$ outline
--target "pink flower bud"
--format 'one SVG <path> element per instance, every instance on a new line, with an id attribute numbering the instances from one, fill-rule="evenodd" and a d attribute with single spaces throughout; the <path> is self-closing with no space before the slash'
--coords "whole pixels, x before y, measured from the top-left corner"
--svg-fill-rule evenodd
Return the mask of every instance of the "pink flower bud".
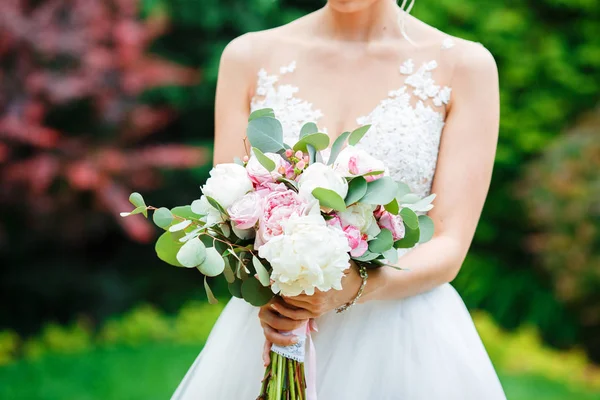
<path id="1" fill-rule="evenodd" d="M 296 165 L 296 167 L 300 170 L 304 169 L 306 165 L 307 164 L 303 161 L 305 160 L 303 160 L 299 161 Z"/>
<path id="2" fill-rule="evenodd" d="M 304 156 L 303 161 L 304 159 L 305 164 L 307 164 L 308 166 L 309 162 L 309 158 L 308 156 Z"/>
<path id="3" fill-rule="evenodd" d="M 285 152 L 286 157 L 288 157 L 288 158 L 292 156 L 293 154 L 293 150 L 291 149 L 287 149 Z"/>
<path id="4" fill-rule="evenodd" d="M 247 155 L 243 157 L 243 162 L 247 163 L 249 161 L 249 157 Z"/>
<path id="5" fill-rule="evenodd" d="M 295 153 L 295 157 L 299 159 L 302 159 L 303 157 L 303 153 L 299 150 Z"/>
<path id="6" fill-rule="evenodd" d="M 280 166 L 278 169 L 278 172 L 283 175 L 285 175 L 286 171 L 286 168 L 284 166 Z"/>

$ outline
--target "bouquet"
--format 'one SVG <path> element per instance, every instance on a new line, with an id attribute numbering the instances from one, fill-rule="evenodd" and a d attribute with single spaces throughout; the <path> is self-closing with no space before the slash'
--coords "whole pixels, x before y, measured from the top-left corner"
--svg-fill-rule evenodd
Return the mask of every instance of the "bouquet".
<path id="1" fill-rule="evenodd" d="M 260 109 L 249 115 L 247 138 L 251 145 L 250 154 L 232 163 L 215 165 L 202 189 L 202 196 L 190 204 L 169 209 L 147 206 L 139 193 L 133 193 L 129 199 L 136 209 L 121 216 L 143 214 L 146 218 L 150 209 L 154 223 L 164 230 L 155 247 L 158 258 L 176 267 L 197 268 L 204 276 L 204 286 L 210 303 L 217 301 L 210 288 L 209 280 L 222 275 L 226 280 L 231 294 L 255 306 L 265 306 L 275 295 L 294 296 L 304 293 L 311 296 L 316 291 L 340 290 L 345 272 L 351 265 L 350 260 L 368 268 L 392 266 L 398 261 L 398 249 L 412 247 L 433 237 L 433 222 L 424 213 L 432 208 L 433 194 L 423 199 L 411 192 L 407 185 L 390 179 L 383 163 L 355 146 L 370 128 L 365 126 L 339 136 L 329 148 L 330 136 L 319 132 L 314 122 L 303 125 L 297 144 L 291 147 L 284 143 L 282 126 L 271 109 Z M 285 347 L 271 346 L 271 364 L 266 368 L 259 400 L 301 400 L 315 397 L 314 378 L 306 379 L 304 369 L 305 345 L 310 336 L 308 325 L 295 334 L 301 339 L 296 345 Z M 322 150 L 329 150 L 329 158 L 324 162 Z"/>

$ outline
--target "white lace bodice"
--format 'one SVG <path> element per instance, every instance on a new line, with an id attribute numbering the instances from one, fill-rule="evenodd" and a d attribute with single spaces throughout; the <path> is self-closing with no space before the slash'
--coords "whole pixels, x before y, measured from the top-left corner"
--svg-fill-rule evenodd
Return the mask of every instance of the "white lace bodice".
<path id="1" fill-rule="evenodd" d="M 375 157 L 385 162 L 393 179 L 407 183 L 415 193 L 424 196 L 430 193 L 437 162 L 441 133 L 445 123 L 445 107 L 450 100 L 451 88 L 437 84 L 433 73 L 438 67 L 437 60 L 427 60 L 417 66 L 413 59 L 407 59 L 399 68 L 399 74 L 405 78 L 400 88 L 389 91 L 388 97 L 384 99 L 367 115 L 357 118 L 357 125 L 371 124 L 371 128 L 358 145 Z M 298 95 L 300 89 L 294 85 L 281 83 L 281 75 L 292 74 L 296 68 L 296 61 L 280 68 L 279 74 L 269 73 L 264 69 L 259 70 L 256 91 L 251 103 L 251 110 L 271 107 L 283 126 L 285 143 L 292 145 L 297 142 L 301 127 L 308 122 L 314 122 L 319 126 L 319 119 L 323 116 L 322 112 Z M 440 46 L 441 52 L 450 49 L 455 45 L 451 38 L 446 38 Z"/>

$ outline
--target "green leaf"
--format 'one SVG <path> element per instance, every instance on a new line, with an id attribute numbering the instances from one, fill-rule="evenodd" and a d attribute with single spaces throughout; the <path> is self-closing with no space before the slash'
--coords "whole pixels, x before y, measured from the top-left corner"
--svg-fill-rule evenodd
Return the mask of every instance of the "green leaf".
<path id="1" fill-rule="evenodd" d="M 335 161 L 342 150 L 344 146 L 346 139 L 350 136 L 350 132 L 345 132 L 336 138 L 331 148 L 330 156 L 327 164 L 332 165 Z"/>
<path id="2" fill-rule="evenodd" d="M 420 234 L 419 243 L 423 243 L 429 241 L 433 236 L 435 231 L 434 226 L 433 220 L 429 216 L 425 215 L 419 215 L 418 218 Z"/>
<path id="3" fill-rule="evenodd" d="M 376 238 L 368 242 L 369 246 L 369 252 L 380 254 L 384 252 L 393 248 L 394 242 L 392 233 L 387 229 L 381 229 L 381 231 Z"/>
<path id="4" fill-rule="evenodd" d="M 252 150 L 253 151 L 255 156 L 259 162 L 267 171 L 271 172 L 275 170 L 276 166 L 275 162 L 268 157 L 261 151 L 257 148 L 253 147 Z"/>
<path id="5" fill-rule="evenodd" d="M 382 254 L 388 262 L 393 264 L 397 263 L 399 258 L 398 256 L 398 252 L 396 248 L 392 248 L 388 250 L 382 253 Z"/>
<path id="6" fill-rule="evenodd" d="M 278 180 L 278 182 L 284 183 L 286 187 L 296 192 L 298 192 L 298 185 L 296 181 L 281 177 Z"/>
<path id="7" fill-rule="evenodd" d="M 234 163 L 238 165 L 243 166 L 245 165 L 243 161 L 238 157 L 234 157 Z"/>
<path id="8" fill-rule="evenodd" d="M 141 194 L 137 192 L 132 192 L 129 198 L 129 201 L 136 207 L 145 207 L 146 205 L 143 198 Z"/>
<path id="9" fill-rule="evenodd" d="M 200 218 L 201 216 L 197 214 L 192 211 L 191 205 L 186 205 L 184 206 L 178 206 L 171 209 L 171 213 L 174 215 L 187 219 L 192 219 L 196 220 Z"/>
<path id="10" fill-rule="evenodd" d="M 315 163 L 317 158 L 317 152 L 314 146 L 313 146 L 309 144 L 309 145 L 306 146 L 306 152 L 308 153 L 309 159 L 309 165 Z"/>
<path id="11" fill-rule="evenodd" d="M 416 194 L 412 193 L 408 193 L 399 198 L 399 203 L 402 204 L 412 204 L 416 203 L 421 200 L 421 197 Z"/>
<path id="12" fill-rule="evenodd" d="M 313 122 L 308 122 L 302 126 L 299 137 L 299 139 L 301 139 L 305 136 L 316 133 L 319 131 L 317 125 Z"/>
<path id="13" fill-rule="evenodd" d="M 124 212 L 120 213 L 121 218 L 122 217 L 125 217 L 142 213 L 147 217 L 147 206 L 140 206 L 129 212 Z"/>
<path id="14" fill-rule="evenodd" d="M 268 117 L 275 118 L 274 110 L 270 108 L 264 108 L 255 111 L 250 114 L 248 118 L 248 122 L 261 117 Z"/>
<path id="15" fill-rule="evenodd" d="M 311 145 L 318 151 L 326 149 L 329 145 L 329 135 L 322 133 L 313 133 L 305 136 L 300 139 L 293 147 L 294 151 L 298 151 L 307 152 L 307 145 Z"/>
<path id="16" fill-rule="evenodd" d="M 420 233 L 418 228 L 416 229 L 412 229 L 405 224 L 405 237 L 395 242 L 394 245 L 395 248 L 412 248 L 419 240 Z"/>
<path id="17" fill-rule="evenodd" d="M 319 202 L 321 206 L 331 208 L 337 211 L 342 212 L 346 210 L 346 206 L 343 200 L 339 194 L 332 190 L 318 187 L 313 190 L 312 194 Z"/>
<path id="18" fill-rule="evenodd" d="M 253 256 L 252 261 L 255 270 L 258 276 L 258 278 L 260 282 L 263 286 L 269 286 L 270 282 L 270 276 L 266 268 L 256 256 Z"/>
<path id="19" fill-rule="evenodd" d="M 216 209 L 222 214 L 226 216 L 228 216 L 228 214 L 226 210 L 213 198 L 209 196 L 205 196 L 208 202 L 212 207 Z"/>
<path id="20" fill-rule="evenodd" d="M 348 188 L 348 192 L 346 196 L 345 201 L 346 206 L 349 206 L 354 203 L 359 201 L 367 192 L 367 182 L 364 178 L 359 176 L 352 179 L 349 183 Z"/>
<path id="21" fill-rule="evenodd" d="M 179 242 L 173 238 L 171 232 L 165 231 L 157 240 L 155 246 L 155 250 L 159 259 L 171 265 L 179 267 L 184 267 L 177 260 L 177 254 L 183 244 Z"/>
<path id="22" fill-rule="evenodd" d="M 398 187 L 395 181 L 390 177 L 385 176 L 372 182 L 368 182 L 366 194 L 359 200 L 363 203 L 375 205 L 384 205 L 390 203 L 396 196 Z"/>
<path id="23" fill-rule="evenodd" d="M 362 256 L 358 257 L 352 257 L 352 259 L 360 261 L 367 262 L 374 260 L 380 256 L 380 254 L 373 253 L 367 250 Z"/>
<path id="24" fill-rule="evenodd" d="M 411 193 L 411 189 L 410 188 L 406 183 L 402 182 L 397 182 L 398 187 L 398 191 L 397 198 L 400 199 L 407 194 Z"/>
<path id="25" fill-rule="evenodd" d="M 222 273 L 225 267 L 225 262 L 221 254 L 213 247 L 209 247 L 205 249 L 205 258 L 201 264 L 197 267 L 199 271 L 203 274 L 207 276 L 212 277 L 216 276 Z"/>
<path id="26" fill-rule="evenodd" d="M 352 131 L 348 140 L 349 145 L 353 146 L 357 144 L 363 137 L 367 132 L 370 129 L 371 125 L 364 125 Z"/>
<path id="27" fill-rule="evenodd" d="M 228 289 L 231 295 L 238 298 L 243 298 L 241 289 L 243 281 L 239 279 L 235 279 L 234 281 L 228 284 Z"/>
<path id="28" fill-rule="evenodd" d="M 394 215 L 398 215 L 399 211 L 399 207 L 398 203 L 396 199 L 393 199 L 392 201 L 384 206 L 385 210 L 389 212 Z"/>
<path id="29" fill-rule="evenodd" d="M 266 287 L 261 284 L 258 280 L 253 277 L 249 277 L 249 278 L 243 281 L 241 288 L 241 293 L 244 299 L 245 300 L 252 305 L 257 307 L 261 307 L 267 304 L 274 296 L 274 295 L 270 287 Z"/>
<path id="30" fill-rule="evenodd" d="M 223 272 L 223 274 L 225 278 L 228 283 L 233 283 L 235 280 L 235 276 L 228 257 L 224 257 L 225 264 Z"/>
<path id="31" fill-rule="evenodd" d="M 418 218 L 414 211 L 408 208 L 403 208 L 399 213 L 403 220 L 405 225 L 414 230 L 415 229 L 419 228 L 419 223 Z"/>
<path id="32" fill-rule="evenodd" d="M 177 254 L 177 261 L 183 266 L 189 268 L 193 268 L 204 262 L 207 257 L 207 250 L 205 246 L 199 238 L 195 237 L 185 242 L 179 250 Z"/>
<path id="33" fill-rule="evenodd" d="M 153 216 L 153 220 L 156 225 L 161 228 L 166 229 L 170 226 L 173 220 L 173 215 L 169 209 L 164 207 L 162 207 L 154 211 Z"/>
<path id="34" fill-rule="evenodd" d="M 207 295 L 208 301 L 211 304 L 216 304 L 219 302 L 218 301 L 214 295 L 207 281 L 207 277 L 205 275 L 204 280 L 204 287 Z"/>
<path id="35" fill-rule="evenodd" d="M 275 153 L 284 148 L 283 141 L 283 129 L 281 124 L 276 118 L 265 116 L 261 116 L 250 121 L 247 128 L 247 136 L 252 147 L 256 147 L 265 153 L 270 152 Z"/>
<path id="36" fill-rule="evenodd" d="M 193 223 L 192 222 L 191 220 L 185 220 L 180 222 L 179 222 L 169 227 L 168 231 L 171 232 L 175 232 L 182 231 Z"/>

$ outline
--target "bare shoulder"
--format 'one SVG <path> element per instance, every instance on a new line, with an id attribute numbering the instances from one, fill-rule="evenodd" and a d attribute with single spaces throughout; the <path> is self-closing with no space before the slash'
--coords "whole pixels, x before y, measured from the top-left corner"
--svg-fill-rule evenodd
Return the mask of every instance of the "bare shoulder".
<path id="1" fill-rule="evenodd" d="M 489 50 L 480 43 L 470 41 L 463 39 L 455 38 L 457 43 L 456 60 L 456 73 L 467 74 L 484 74 L 492 77 L 497 75 L 497 65 L 493 55 Z"/>

